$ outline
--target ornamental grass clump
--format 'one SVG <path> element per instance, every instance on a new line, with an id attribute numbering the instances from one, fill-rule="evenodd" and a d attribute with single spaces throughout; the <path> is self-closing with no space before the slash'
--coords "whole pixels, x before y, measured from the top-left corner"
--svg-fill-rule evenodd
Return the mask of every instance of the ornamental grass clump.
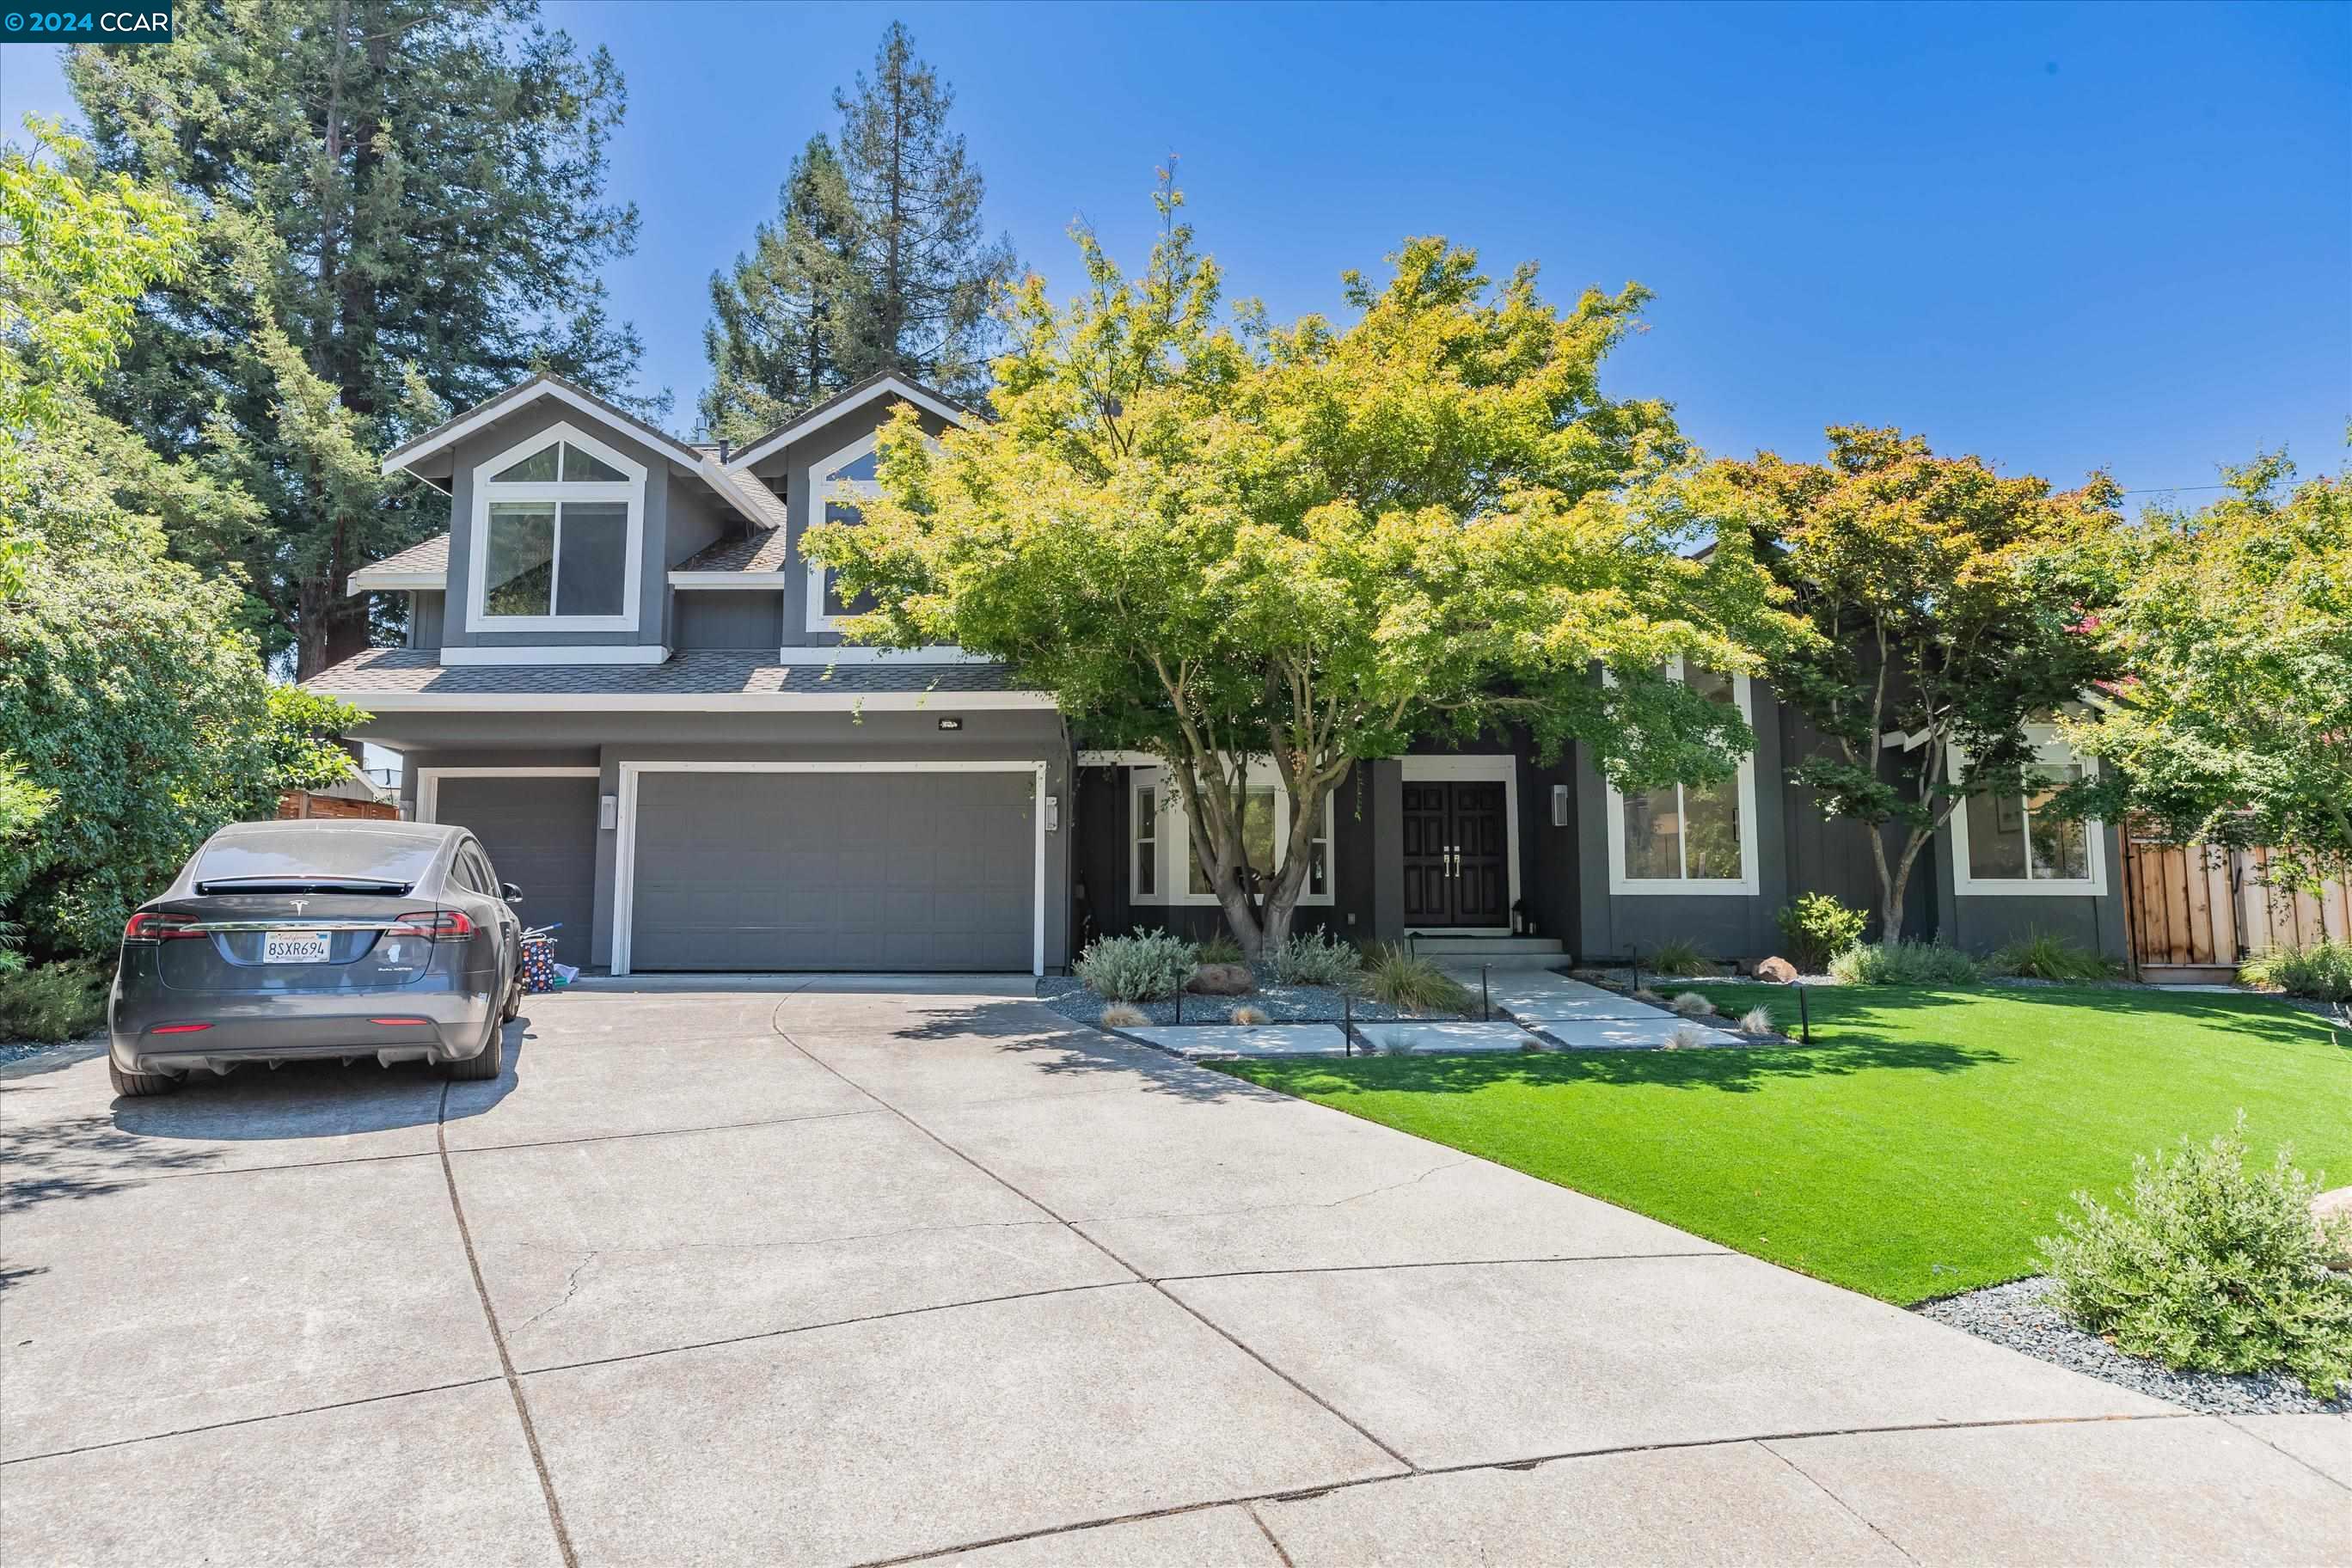
<path id="1" fill-rule="evenodd" d="M 2058 1281 L 2053 1305 L 2072 1321 L 2125 1351 L 2178 1369 L 2229 1373 L 2281 1373 L 2299 1380 L 2315 1397 L 2329 1400 L 2352 1383 L 2352 1278 L 2326 1268 L 2329 1247 L 2352 1241 L 2344 1220 L 2325 1236 L 2313 1220 L 2311 1203 L 2321 1184 L 2295 1169 L 2284 1146 L 2268 1170 L 2247 1167 L 2242 1110 L 2232 1129 L 2200 1148 L 2184 1136 L 2177 1152 L 2136 1158 L 2133 1179 L 2121 1208 L 2110 1208 L 2080 1191 L 2074 1195 L 2081 1212 L 2059 1216 L 2060 1236 L 2041 1239 L 2044 1268 Z"/>
<path id="2" fill-rule="evenodd" d="M 2116 967 L 2101 955 L 2053 933 L 2036 931 L 1996 950 L 1984 964 L 1986 973 L 2053 981 L 2097 981 L 2111 978 Z"/>
<path id="3" fill-rule="evenodd" d="M 1696 1019 L 1712 1016 L 1716 1011 L 1715 1005 L 1701 994 L 1686 991 L 1675 996 L 1670 1005 L 1672 1011 L 1685 1018 Z"/>
<path id="4" fill-rule="evenodd" d="M 1220 963 L 1240 963 L 1245 961 L 1245 955 L 1238 942 L 1227 931 L 1220 930 L 1196 945 L 1195 961 L 1201 964 Z"/>
<path id="5" fill-rule="evenodd" d="M 1144 1002 L 1174 997 L 1191 974 L 1195 960 L 1192 945 L 1166 932 L 1150 931 L 1123 936 L 1098 938 L 1088 945 L 1073 966 L 1073 973 L 1097 995 L 1110 1002 Z"/>
<path id="6" fill-rule="evenodd" d="M 1381 1002 L 1411 1013 L 1451 1012 L 1467 1013 L 1470 1002 L 1469 994 L 1429 960 L 1410 954 L 1401 945 L 1383 943 L 1368 948 L 1360 984 L 1366 994 Z"/>
<path id="7" fill-rule="evenodd" d="M 1657 975 L 1678 977 L 1706 977 L 1716 973 L 1716 967 L 1695 944 L 1685 940 L 1675 939 L 1663 943 L 1652 955 L 1649 966 Z"/>
<path id="8" fill-rule="evenodd" d="M 1292 936 L 1273 952 L 1270 963 L 1276 979 L 1280 984 L 1338 986 L 1350 985 L 1359 978 L 1362 960 L 1355 947 L 1320 932 L 1307 932 Z"/>
<path id="9" fill-rule="evenodd" d="M 1977 984 L 1981 974 L 1977 961 L 1959 950 L 1934 943 L 1906 941 L 1855 945 L 1832 960 L 1828 973 L 1843 984 L 1944 986 Z"/>

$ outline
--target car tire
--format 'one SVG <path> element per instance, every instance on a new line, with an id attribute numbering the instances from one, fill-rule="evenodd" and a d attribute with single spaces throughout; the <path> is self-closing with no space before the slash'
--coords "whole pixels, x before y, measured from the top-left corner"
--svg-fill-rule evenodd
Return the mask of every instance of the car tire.
<path id="1" fill-rule="evenodd" d="M 503 1070 L 503 1030 L 500 1020 L 494 1015 L 488 1024 L 485 1044 L 475 1056 L 445 1063 L 445 1075 L 453 1080 L 468 1081 L 496 1079 Z"/>
<path id="2" fill-rule="evenodd" d="M 152 1097 L 176 1092 L 182 1086 L 184 1079 L 177 1075 L 127 1072 L 109 1058 L 109 1072 L 113 1089 L 119 1097 L 129 1098 Z"/>
<path id="3" fill-rule="evenodd" d="M 511 1022 L 520 1016 L 523 1004 L 524 989 L 519 961 L 509 977 L 500 1015 L 500 1022 Z"/>

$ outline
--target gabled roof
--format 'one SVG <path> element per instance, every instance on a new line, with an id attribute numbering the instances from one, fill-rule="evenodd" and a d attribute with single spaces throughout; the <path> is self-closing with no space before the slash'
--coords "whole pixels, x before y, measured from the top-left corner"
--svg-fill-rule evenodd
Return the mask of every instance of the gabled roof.
<path id="1" fill-rule="evenodd" d="M 629 434 L 688 468 L 698 468 L 707 460 L 705 453 L 580 386 L 550 373 L 539 373 L 392 450 L 383 460 L 382 470 L 385 474 L 414 468 L 424 458 L 533 402 L 551 398 L 592 417 L 624 427 Z"/>
<path id="2" fill-rule="evenodd" d="M 785 571 L 789 564 L 785 529 L 756 529 L 747 537 L 723 540 L 710 544 L 671 570 L 673 574 L 774 574 Z"/>
<path id="3" fill-rule="evenodd" d="M 446 531 L 350 574 L 348 583 L 350 591 L 403 591 L 442 588 L 446 583 L 451 534 Z"/>
<path id="4" fill-rule="evenodd" d="M 730 469 L 742 469 L 782 449 L 786 446 L 826 424 L 878 399 L 896 396 L 959 426 L 968 423 L 975 412 L 934 390 L 890 370 L 866 377 L 746 444 L 728 460 Z"/>

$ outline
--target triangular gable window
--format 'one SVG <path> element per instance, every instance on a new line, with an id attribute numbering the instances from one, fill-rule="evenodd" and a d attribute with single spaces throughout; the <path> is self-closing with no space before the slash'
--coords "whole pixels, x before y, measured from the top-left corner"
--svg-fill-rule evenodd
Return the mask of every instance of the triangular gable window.
<path id="1" fill-rule="evenodd" d="M 491 477 L 494 483 L 598 482 L 603 483 L 625 482 L 626 477 L 620 470 L 571 443 L 556 443 L 547 447 Z"/>

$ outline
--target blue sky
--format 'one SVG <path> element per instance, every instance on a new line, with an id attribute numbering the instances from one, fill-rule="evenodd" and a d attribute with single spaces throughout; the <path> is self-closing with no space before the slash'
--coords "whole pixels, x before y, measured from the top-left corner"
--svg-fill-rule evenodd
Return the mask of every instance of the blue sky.
<path id="1" fill-rule="evenodd" d="M 1636 279 L 1657 291 L 1648 330 L 1612 360 L 1612 389 L 1666 397 L 1709 451 L 1816 456 L 1827 422 L 1895 423 L 2001 465 L 2068 481 L 2104 466 L 2134 489 L 2211 484 L 2216 466 L 2284 442 L 2307 471 L 2341 467 L 2352 395 L 2352 6 L 1365 7 L 625 5 L 551 0 L 548 20 L 613 51 L 628 78 L 632 108 L 614 149 L 613 187 L 644 210 L 640 252 L 610 271 L 615 305 L 646 337 L 646 382 L 672 388 L 682 429 L 701 385 L 705 281 L 771 213 L 791 153 L 835 119 L 829 95 L 867 62 L 886 21 L 898 15 L 960 93 L 956 120 L 990 181 L 989 217 L 1049 279 L 1073 275 L 1066 226 L 1083 215 L 1128 258 L 1148 243 L 1152 167 L 1173 152 L 1202 244 L 1279 316 L 1337 308 L 1340 270 L 1374 268 L 1402 235 L 1435 232 L 1479 247 L 1496 271 L 1534 257 L 1558 297 Z M 69 111 L 52 57 L 22 45 L 0 48 L 5 114 Z"/>

